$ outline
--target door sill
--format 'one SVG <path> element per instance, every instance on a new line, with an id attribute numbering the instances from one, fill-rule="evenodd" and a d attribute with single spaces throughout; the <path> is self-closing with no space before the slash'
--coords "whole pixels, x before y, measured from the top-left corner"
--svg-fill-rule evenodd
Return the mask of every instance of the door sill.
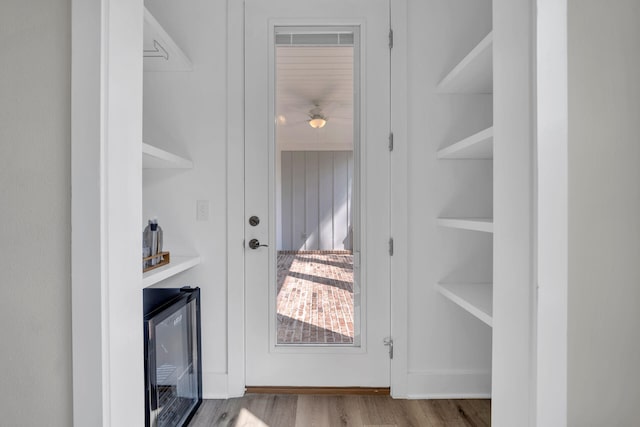
<path id="1" fill-rule="evenodd" d="M 377 395 L 386 396 L 390 395 L 390 388 L 366 387 L 295 387 L 273 386 L 247 386 L 245 390 L 246 393 L 262 394 L 289 394 L 312 395 Z"/>

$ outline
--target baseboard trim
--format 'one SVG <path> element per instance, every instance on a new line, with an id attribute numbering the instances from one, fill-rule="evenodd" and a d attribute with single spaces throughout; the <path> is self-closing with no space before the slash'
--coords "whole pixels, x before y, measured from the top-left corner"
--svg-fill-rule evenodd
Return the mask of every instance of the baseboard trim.
<path id="1" fill-rule="evenodd" d="M 259 386 L 246 386 L 246 393 L 267 394 L 292 394 L 315 395 L 377 395 L 386 396 L 390 395 L 390 388 L 366 387 L 289 387 L 275 386 L 271 387 Z"/>
<path id="2" fill-rule="evenodd" d="M 203 384 L 203 399 L 226 399 L 230 397 L 229 395 L 228 380 L 228 375 L 225 373 L 203 372 L 202 376 Z"/>
<path id="3" fill-rule="evenodd" d="M 411 372 L 407 373 L 407 394 L 400 398 L 417 399 L 438 399 L 491 398 L 491 373 L 486 371 L 458 370 L 448 371 L 433 371 Z M 293 394 L 338 395 L 390 395 L 390 389 L 382 387 L 292 387 L 276 386 L 272 387 L 258 386 L 246 386 L 246 393 Z M 229 396 L 228 374 L 224 373 L 203 372 L 203 399 L 225 399 L 238 396 Z"/>
<path id="4" fill-rule="evenodd" d="M 449 370 L 445 371 L 434 371 L 408 372 L 407 398 L 412 399 L 444 399 L 491 398 L 491 373 L 487 371 L 463 370 Z"/>

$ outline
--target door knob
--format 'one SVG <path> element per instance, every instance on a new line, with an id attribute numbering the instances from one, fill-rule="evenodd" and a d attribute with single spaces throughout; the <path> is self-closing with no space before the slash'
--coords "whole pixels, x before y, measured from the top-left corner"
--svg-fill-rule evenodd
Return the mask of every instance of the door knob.
<path id="1" fill-rule="evenodd" d="M 249 241 L 249 247 L 254 250 L 260 247 L 268 247 L 268 245 L 262 244 L 260 244 L 259 240 L 254 238 Z"/>

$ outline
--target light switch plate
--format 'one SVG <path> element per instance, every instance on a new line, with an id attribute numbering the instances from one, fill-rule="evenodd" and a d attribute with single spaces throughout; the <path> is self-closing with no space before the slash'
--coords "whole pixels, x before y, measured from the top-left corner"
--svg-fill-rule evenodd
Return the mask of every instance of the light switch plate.
<path id="1" fill-rule="evenodd" d="M 207 200 L 197 200 L 197 204 L 196 209 L 197 209 L 196 216 L 196 220 L 199 221 L 208 221 L 209 219 L 209 201 Z"/>

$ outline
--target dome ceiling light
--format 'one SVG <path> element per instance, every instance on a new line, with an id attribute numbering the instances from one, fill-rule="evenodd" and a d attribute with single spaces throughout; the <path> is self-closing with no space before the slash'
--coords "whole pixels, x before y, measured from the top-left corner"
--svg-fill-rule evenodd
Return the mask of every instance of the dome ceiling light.
<path id="1" fill-rule="evenodd" d="M 314 108 L 311 109 L 308 114 L 310 118 L 308 121 L 309 124 L 312 128 L 317 129 L 323 128 L 327 122 L 327 118 L 322 112 L 322 110 L 317 102 L 314 102 Z"/>
<path id="2" fill-rule="evenodd" d="M 310 116 L 309 124 L 312 128 L 317 129 L 322 128 L 326 125 L 327 121 L 327 120 L 323 115 L 319 114 L 315 114 Z"/>

